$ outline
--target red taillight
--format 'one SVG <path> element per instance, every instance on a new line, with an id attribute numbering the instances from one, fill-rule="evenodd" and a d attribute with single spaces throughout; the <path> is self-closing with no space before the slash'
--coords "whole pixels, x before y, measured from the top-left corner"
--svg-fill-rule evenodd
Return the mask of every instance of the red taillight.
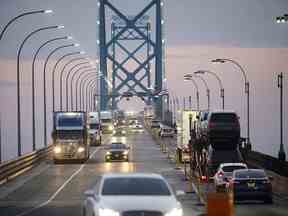
<path id="1" fill-rule="evenodd" d="M 201 181 L 205 181 L 205 183 L 208 179 L 207 176 L 201 176 Z"/>
<path id="2" fill-rule="evenodd" d="M 215 127 L 216 124 L 212 122 L 209 122 L 208 127 L 210 129 L 214 127 Z"/>
<path id="3" fill-rule="evenodd" d="M 219 171 L 217 175 L 219 176 L 217 177 L 223 177 L 224 175 L 225 174 L 221 171 L 220 172 Z"/>

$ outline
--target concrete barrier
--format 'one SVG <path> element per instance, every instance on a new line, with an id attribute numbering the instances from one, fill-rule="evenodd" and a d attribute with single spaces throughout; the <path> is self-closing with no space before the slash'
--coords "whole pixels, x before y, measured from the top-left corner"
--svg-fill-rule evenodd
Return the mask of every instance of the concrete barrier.
<path id="1" fill-rule="evenodd" d="M 207 216 L 234 216 L 234 210 L 233 197 L 232 193 L 208 193 L 207 196 Z"/>

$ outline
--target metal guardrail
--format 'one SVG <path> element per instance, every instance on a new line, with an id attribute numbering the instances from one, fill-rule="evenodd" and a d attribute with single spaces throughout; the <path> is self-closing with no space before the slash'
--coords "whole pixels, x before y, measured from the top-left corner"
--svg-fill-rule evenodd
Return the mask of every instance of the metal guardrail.
<path id="1" fill-rule="evenodd" d="M 38 165 L 40 161 L 44 159 L 48 156 L 52 149 L 52 145 L 49 146 L 35 151 L 22 156 L 14 160 L 8 161 L 1 164 L 0 165 L 0 185 L 5 183 L 14 178 L 20 175 L 34 167 Z"/>

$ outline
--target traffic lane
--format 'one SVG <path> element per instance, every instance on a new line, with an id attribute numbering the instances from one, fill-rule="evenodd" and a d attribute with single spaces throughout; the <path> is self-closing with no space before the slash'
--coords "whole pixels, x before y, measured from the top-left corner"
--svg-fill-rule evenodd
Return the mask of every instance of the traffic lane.
<path id="1" fill-rule="evenodd" d="M 71 175 L 80 168 L 81 164 L 59 164 L 55 165 L 51 162 L 48 168 L 43 172 L 42 172 L 23 184 L 22 186 L 17 188 L 5 197 L 0 199 L 0 215 L 16 215 L 23 212 L 27 211 L 35 207 L 48 200 L 63 184 Z M 90 152 L 92 153 L 97 148 L 92 147 Z M 13 182 L 11 182 L 11 187 L 13 187 Z"/>

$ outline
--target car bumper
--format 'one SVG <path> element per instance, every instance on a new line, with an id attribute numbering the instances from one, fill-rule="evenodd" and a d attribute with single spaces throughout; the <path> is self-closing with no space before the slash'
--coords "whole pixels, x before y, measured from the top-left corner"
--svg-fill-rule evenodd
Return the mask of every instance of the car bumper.
<path id="1" fill-rule="evenodd" d="M 264 200 L 268 198 L 270 198 L 272 197 L 272 193 L 271 192 L 259 191 L 251 191 L 247 192 L 235 192 L 233 193 L 235 201 L 236 200 Z"/>
<path id="2" fill-rule="evenodd" d="M 128 159 L 128 155 L 121 155 L 117 156 L 111 155 L 106 155 L 105 157 L 105 161 L 127 161 Z"/>

